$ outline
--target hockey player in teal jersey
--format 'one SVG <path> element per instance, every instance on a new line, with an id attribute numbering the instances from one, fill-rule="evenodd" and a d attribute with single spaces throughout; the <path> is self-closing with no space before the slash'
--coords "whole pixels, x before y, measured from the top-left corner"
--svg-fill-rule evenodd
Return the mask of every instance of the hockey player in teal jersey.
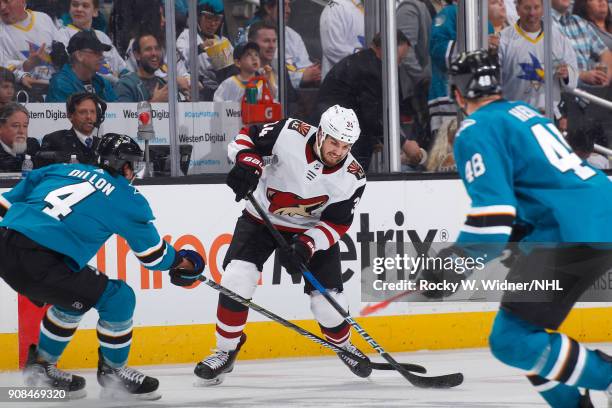
<path id="1" fill-rule="evenodd" d="M 451 64 L 449 83 L 455 102 L 466 116 L 454 141 L 454 151 L 458 170 L 472 202 L 466 221 L 457 240 L 457 245 L 439 252 L 438 257 L 459 256 L 466 251 L 471 255 L 486 246 L 488 259 L 492 259 L 492 247 L 501 252 L 515 225 L 529 225 L 521 242 L 540 243 L 538 247 L 520 255 L 510 270 L 507 280 L 558 279 L 564 289 L 544 300 L 525 301 L 521 295 L 505 292 L 489 338 L 491 352 L 502 362 L 525 371 L 529 380 L 552 407 L 590 407 L 589 393 L 582 397 L 578 389 L 607 390 L 612 382 L 612 358 L 599 351 L 589 350 L 564 334 L 548 330 L 557 330 L 583 292 L 612 266 L 612 252 L 608 243 L 612 242 L 612 185 L 607 176 L 580 160 L 551 121 L 523 102 L 512 102 L 502 99 L 496 62 L 484 51 L 461 53 Z M 464 278 L 448 270 L 427 270 L 422 276 L 429 281 Z M 541 243 L 563 243 L 561 250 L 555 245 Z"/>
<path id="2" fill-rule="evenodd" d="M 135 168 L 142 160 L 143 154 L 136 142 L 124 135 L 106 134 L 97 146 L 98 166 L 79 164 L 56 164 L 33 171 L 10 191 L 0 195 L 0 276 L 15 290 L 39 304 L 51 304 L 41 323 L 39 345 L 30 347 L 24 374 L 26 385 L 50 387 L 67 390 L 71 398 L 85 397 L 85 379 L 57 369 L 56 363 L 75 332 L 82 317 L 92 307 L 100 313 L 96 330 L 100 345 L 97 379 L 106 395 L 144 399 L 158 399 L 158 381 L 126 366 L 132 337 L 132 318 L 135 306 L 135 293 L 124 281 L 108 278 L 87 263 L 110 236 L 116 233 L 125 238 L 136 256 L 145 267 L 156 270 L 170 270 L 171 283 L 181 286 L 190 286 L 203 271 L 205 265 L 202 257 L 193 250 L 176 250 L 162 239 L 153 224 L 154 217 L 147 201 L 131 184 Z"/>

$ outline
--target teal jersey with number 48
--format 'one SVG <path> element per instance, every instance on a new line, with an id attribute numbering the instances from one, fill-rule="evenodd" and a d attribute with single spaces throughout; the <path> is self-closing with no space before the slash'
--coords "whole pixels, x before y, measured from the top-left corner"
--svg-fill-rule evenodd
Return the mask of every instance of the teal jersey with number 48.
<path id="1" fill-rule="evenodd" d="M 472 202 L 466 221 L 457 242 L 499 242 L 508 240 L 513 222 L 518 220 L 530 224 L 534 230 L 522 241 L 531 242 L 612 242 L 612 183 L 604 173 L 591 167 L 574 153 L 561 134 L 551 121 L 523 102 L 513 102 L 498 100 L 482 107 L 470 115 L 462 122 L 454 143 L 455 158 L 458 170 Z"/>
<path id="2" fill-rule="evenodd" d="M 0 195 L 0 217 L 4 216 L 0 225 L 19 232 L 43 246 L 65 255 L 70 266 L 76 270 L 82 269 L 111 235 L 116 233 L 124 237 L 142 264 L 149 269 L 164 270 L 170 267 L 175 257 L 174 248 L 161 239 L 153 223 L 154 218 L 147 200 L 122 176 L 115 176 L 97 167 L 81 164 L 57 164 L 44 167 L 33 171 L 10 191 Z"/>

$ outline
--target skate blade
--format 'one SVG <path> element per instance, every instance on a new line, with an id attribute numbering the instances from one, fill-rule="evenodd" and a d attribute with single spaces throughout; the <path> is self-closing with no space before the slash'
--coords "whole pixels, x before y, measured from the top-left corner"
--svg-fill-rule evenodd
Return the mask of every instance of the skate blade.
<path id="1" fill-rule="evenodd" d="M 215 386 L 220 384 L 224 381 L 225 373 L 224 373 L 222 374 L 221 374 L 215 378 L 211 379 L 206 379 L 200 378 L 198 377 L 194 383 L 194 386 L 199 387 L 206 387 Z"/>
<path id="2" fill-rule="evenodd" d="M 62 389 L 52 387 L 43 380 L 37 380 L 36 376 L 25 375 L 24 378 L 24 382 L 26 386 L 30 387 L 39 388 L 43 388 L 49 390 L 60 390 Z M 76 400 L 84 398 L 87 396 L 87 392 L 85 388 L 74 391 L 67 391 L 67 395 L 69 400 Z"/>
<path id="3" fill-rule="evenodd" d="M 128 393 L 122 389 L 102 388 L 100 394 L 100 399 L 112 400 L 123 401 L 133 401 L 137 400 L 150 401 L 158 400 L 163 396 L 157 390 L 148 393 L 136 394 Z"/>

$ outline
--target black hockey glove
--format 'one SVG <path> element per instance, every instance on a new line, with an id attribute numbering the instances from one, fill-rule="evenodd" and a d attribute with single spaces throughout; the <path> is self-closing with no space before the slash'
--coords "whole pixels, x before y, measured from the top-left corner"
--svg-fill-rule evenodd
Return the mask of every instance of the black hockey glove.
<path id="1" fill-rule="evenodd" d="M 314 252 L 314 241 L 306 235 L 301 234 L 294 237 L 288 249 L 279 251 L 279 263 L 285 268 L 289 274 L 301 274 L 302 270 L 302 265 L 307 265 L 311 258 Z"/>
<path id="2" fill-rule="evenodd" d="M 451 289 L 449 284 L 460 283 L 466 279 L 466 273 L 458 273 L 459 258 L 465 258 L 465 252 L 456 246 L 452 246 L 441 250 L 435 257 L 439 259 L 432 263 L 437 267 L 430 269 L 423 269 L 419 277 L 419 281 L 426 281 L 432 288 L 421 292 L 425 296 L 434 299 L 439 299 L 453 295 L 455 292 Z M 419 282 L 419 287 L 421 286 L 421 282 Z"/>
<path id="3" fill-rule="evenodd" d="M 236 162 L 234 166 L 227 175 L 226 184 L 233 190 L 236 195 L 235 201 L 238 202 L 245 198 L 248 193 L 253 191 L 257 186 L 263 170 L 263 159 L 258 153 L 251 149 L 247 149 L 239 152 L 236 157 Z"/>
<path id="4" fill-rule="evenodd" d="M 193 284 L 202 273 L 206 265 L 205 261 L 199 253 L 195 251 L 182 249 L 177 252 L 175 263 L 169 272 L 172 284 L 179 286 L 189 286 Z M 189 261 L 193 265 L 193 269 L 181 268 L 177 266 L 185 259 Z"/>

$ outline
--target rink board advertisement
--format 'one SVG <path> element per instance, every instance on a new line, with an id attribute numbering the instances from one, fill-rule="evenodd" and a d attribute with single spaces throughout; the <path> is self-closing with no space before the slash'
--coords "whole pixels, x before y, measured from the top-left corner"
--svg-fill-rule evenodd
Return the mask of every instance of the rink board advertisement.
<path id="1" fill-rule="evenodd" d="M 226 173 L 230 168 L 227 158 L 227 145 L 238 132 L 242 125 L 240 104 L 229 102 L 218 103 L 206 102 L 179 103 L 177 116 L 179 145 L 193 145 L 190 159 L 188 174 L 212 173 Z M 30 113 L 29 136 L 42 140 L 44 135 L 62 129 L 69 129 L 71 125 L 67 117 L 65 104 L 57 103 L 36 103 L 26 105 Z M 100 129 L 100 134 L 109 133 L 121 133 L 136 138 L 138 129 L 137 103 L 108 103 L 105 118 Z M 155 102 L 152 106 L 152 114 L 155 137 L 150 145 L 169 145 L 169 115 L 168 104 Z"/>
<path id="2" fill-rule="evenodd" d="M 134 364 L 153 364 L 196 361 L 206 355 L 214 345 L 214 331 L 218 292 L 202 284 L 189 289 L 172 286 L 166 272 L 149 271 L 141 267 L 123 239 L 113 236 L 90 262 L 111 277 L 125 279 L 136 292 L 137 304 L 134 319 L 135 331 L 130 362 Z M 460 180 L 437 181 L 390 181 L 370 182 L 356 211 L 353 224 L 341 244 L 343 276 L 352 314 L 356 316 L 362 307 L 360 273 L 362 260 L 373 243 L 384 241 L 425 242 L 453 242 L 470 205 Z M 138 188 L 151 204 L 159 231 L 174 247 L 190 247 L 205 255 L 207 262 L 207 276 L 219 282 L 222 262 L 231 239 L 235 222 L 243 207 L 224 184 L 143 186 Z M 359 320 L 372 336 L 389 351 L 486 346 L 487 337 L 497 304 L 456 302 L 440 303 L 420 303 L 397 302 L 371 316 Z M 304 295 L 302 283 L 293 283 L 290 276 L 274 263 L 272 256 L 266 264 L 254 300 L 257 304 L 318 334 L 318 328 L 312 319 L 308 297 Z M 241 359 L 314 355 L 328 353 L 323 348 L 252 311 L 246 329 L 249 339 L 241 353 Z M 19 321 L 16 294 L 0 281 L 0 370 L 17 368 L 17 329 Z M 605 303 L 589 303 L 573 313 L 565 328 L 582 340 L 599 341 L 610 340 L 611 325 Z M 63 367 L 91 367 L 97 362 L 95 328 L 98 313 L 92 310 L 86 314 L 74 339 L 67 349 L 62 361 Z M 357 344 L 363 345 L 357 334 L 352 334 Z"/>

